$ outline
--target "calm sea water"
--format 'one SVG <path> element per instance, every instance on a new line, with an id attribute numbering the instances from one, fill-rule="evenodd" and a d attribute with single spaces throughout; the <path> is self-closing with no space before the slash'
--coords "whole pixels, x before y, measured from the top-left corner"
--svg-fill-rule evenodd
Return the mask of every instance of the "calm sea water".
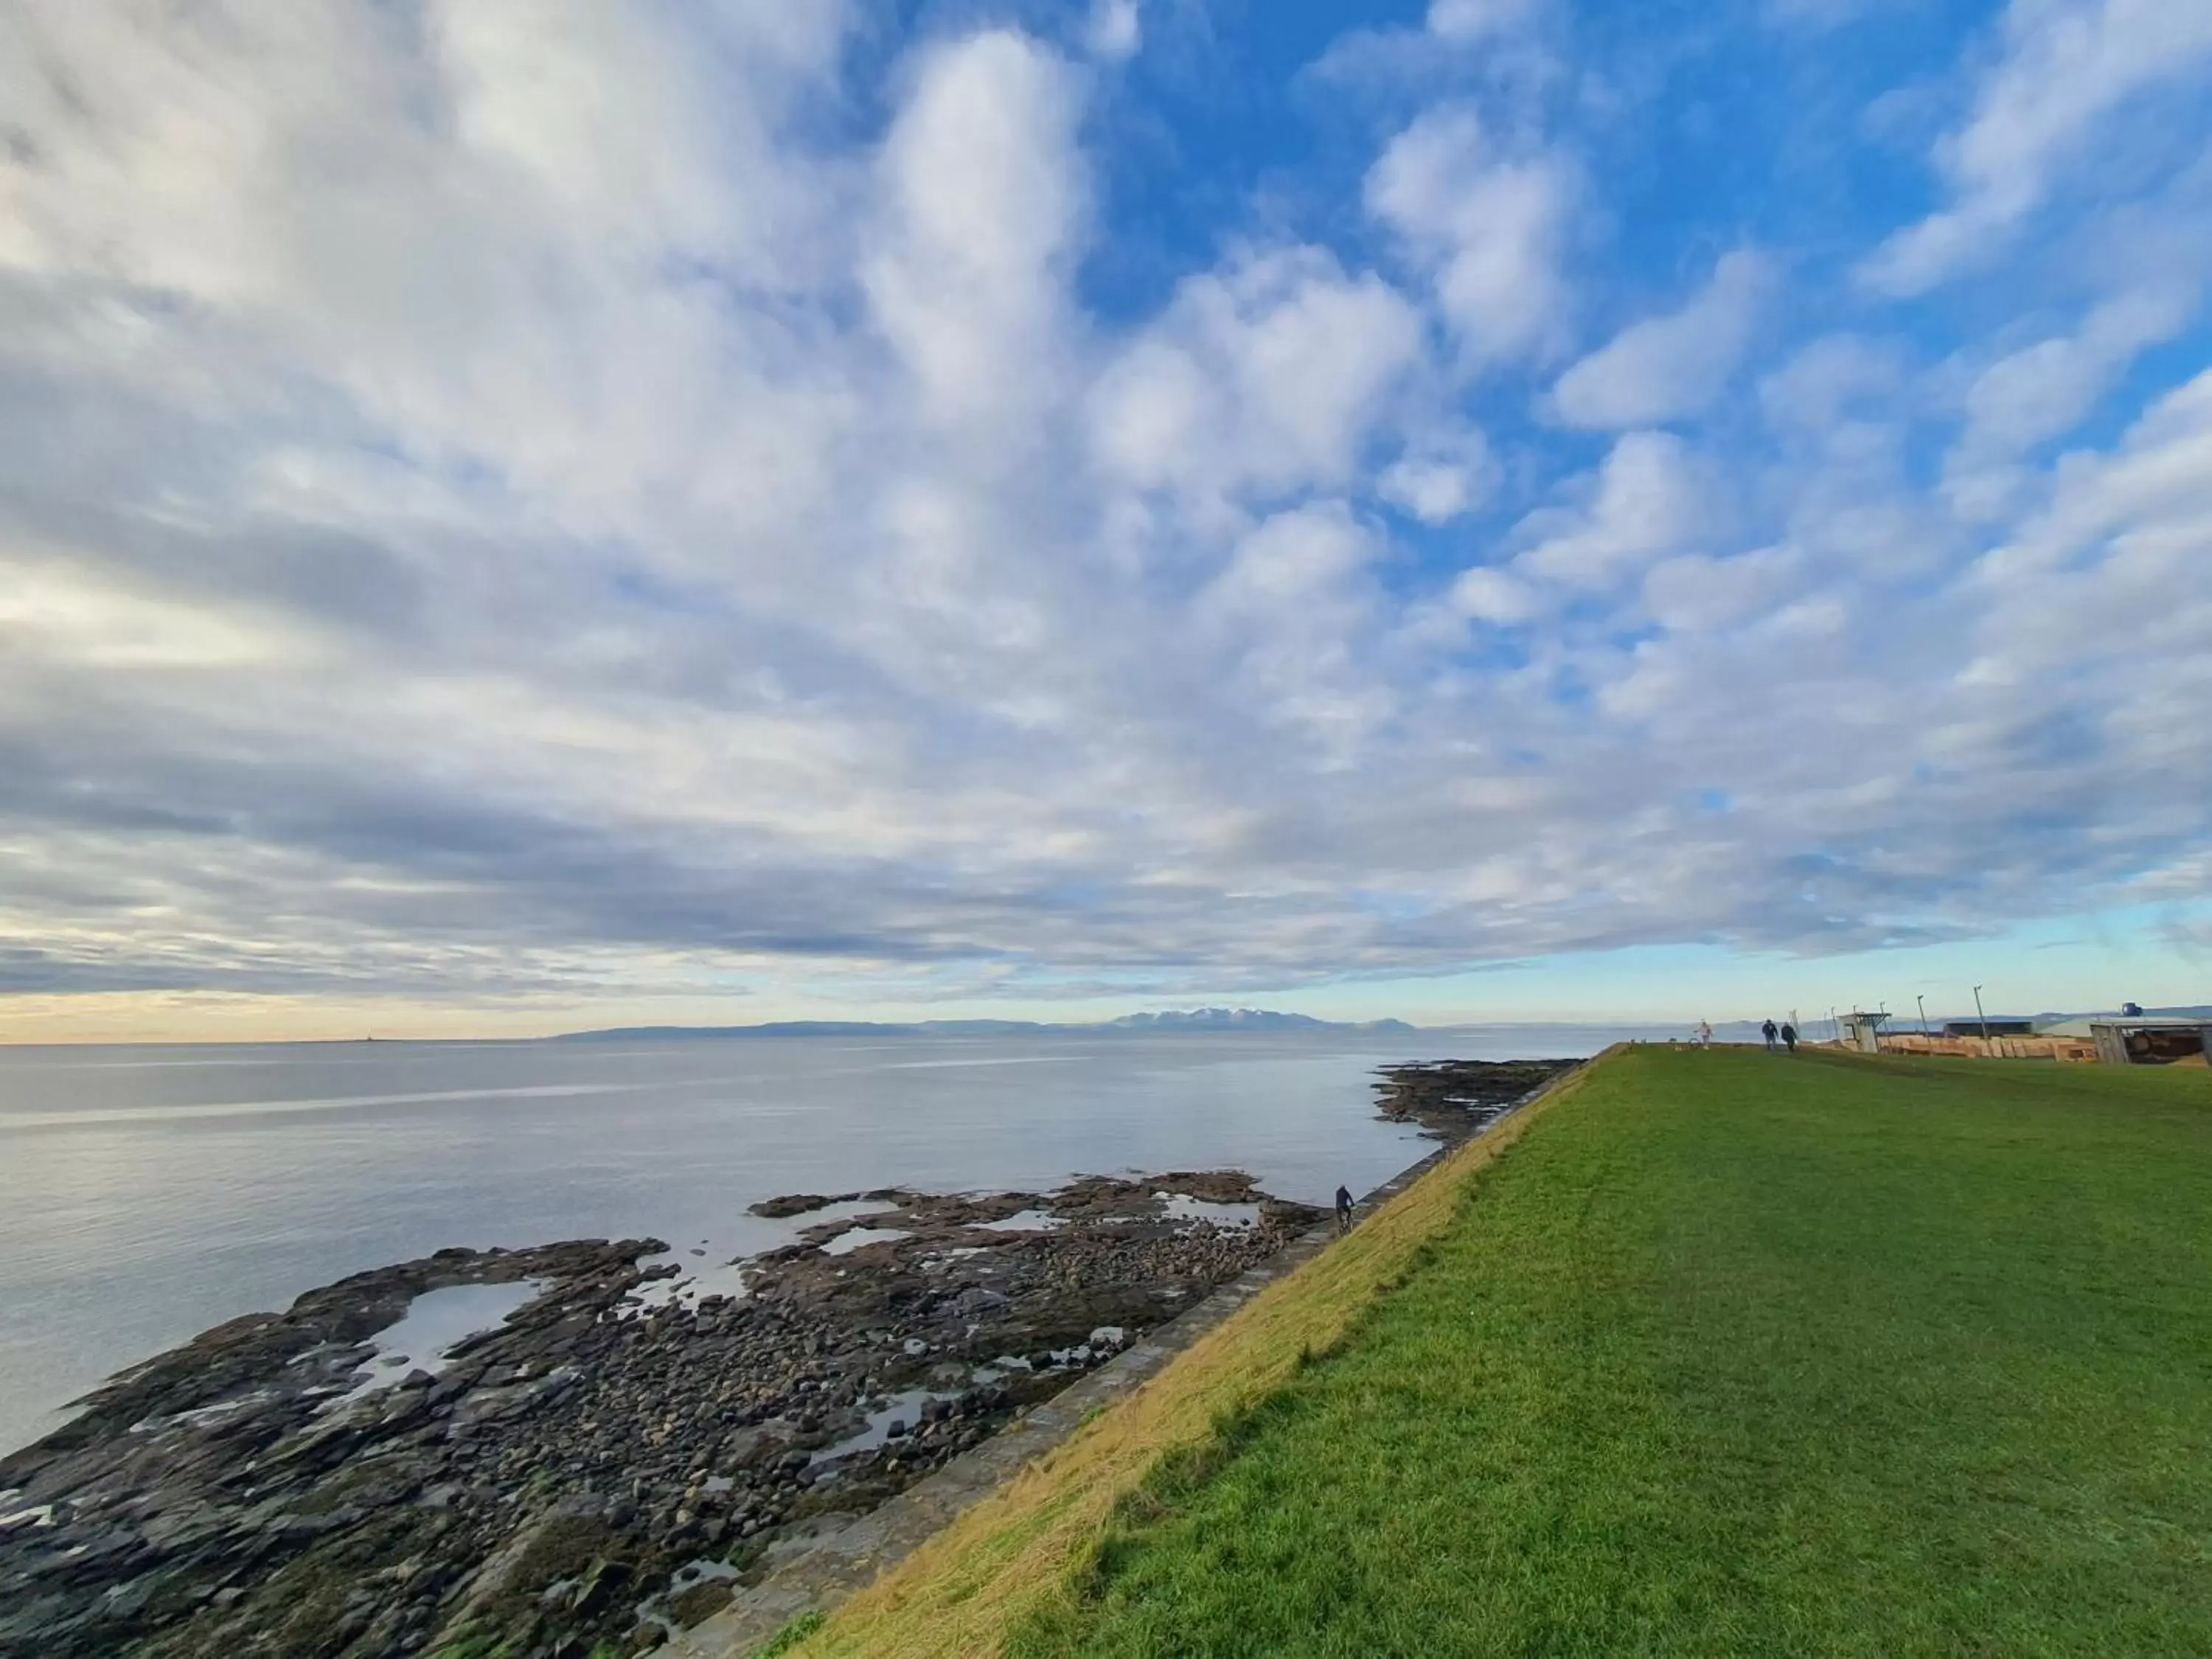
<path id="1" fill-rule="evenodd" d="M 747 1205 L 775 1194 L 906 1185 L 929 1190 L 1046 1188 L 1079 1174 L 1235 1166 L 1279 1194 L 1325 1203 L 1340 1181 L 1364 1192 L 1423 1153 L 1413 1134 L 1372 1117 L 1369 1072 L 1391 1060 L 1589 1053 L 1626 1030 L 1496 1028 L 1392 1038 L 1238 1035 L 1099 1039 L 744 1039 L 636 1043 L 398 1043 L 167 1048 L 0 1048 L 0 1450 L 24 1443 L 63 1421 L 65 1404 L 112 1374 L 232 1316 L 283 1306 L 311 1286 L 448 1245 L 514 1246 L 571 1237 L 656 1236 L 709 1263 L 780 1243 L 799 1225 L 749 1217 Z"/>

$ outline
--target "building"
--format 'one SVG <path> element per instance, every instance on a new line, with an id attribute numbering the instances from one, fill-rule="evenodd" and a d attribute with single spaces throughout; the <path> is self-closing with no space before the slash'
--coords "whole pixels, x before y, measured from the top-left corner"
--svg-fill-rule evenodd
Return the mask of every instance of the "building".
<path id="1" fill-rule="evenodd" d="M 1892 1018 L 1886 1012 L 1867 1012 L 1856 1010 L 1840 1018 L 1844 1046 L 1869 1054 L 1881 1053 L 1882 1046 L 1881 1027 Z"/>
<path id="2" fill-rule="evenodd" d="M 1940 1035 L 1884 1029 L 1888 1015 L 1855 1013 L 1844 1018 L 1844 1046 L 1867 1052 L 1999 1059 L 2037 1059 L 2068 1063 L 2206 1066 L 2212 1063 L 2212 1016 L 2194 1009 L 2160 1015 L 2095 1014 L 2040 1024 L 2021 1019 L 1957 1020 L 1946 1023 Z"/>
<path id="3" fill-rule="evenodd" d="M 2094 1020 L 2088 1026 L 2100 1063 L 2123 1065 L 2206 1064 L 2212 1054 L 2212 1019 L 2179 1019 L 2146 1017 Z"/>
<path id="4" fill-rule="evenodd" d="M 1992 1035 L 1986 1040 L 1975 1032 L 1965 1036 L 1891 1031 L 1881 1035 L 1881 1052 L 1971 1058 L 2047 1060 L 2064 1063 L 2094 1063 L 2099 1057 L 2094 1042 L 2086 1036 L 2077 1038 L 2045 1034 L 1997 1035 L 1997 1022 L 1991 1022 Z"/>

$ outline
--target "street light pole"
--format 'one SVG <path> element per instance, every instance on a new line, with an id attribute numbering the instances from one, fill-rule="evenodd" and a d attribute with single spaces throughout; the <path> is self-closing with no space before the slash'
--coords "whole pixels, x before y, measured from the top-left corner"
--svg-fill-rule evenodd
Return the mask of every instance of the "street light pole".
<path id="1" fill-rule="evenodd" d="M 1980 984 L 1972 988 L 1982 1036 L 1985 1042 L 1989 1039 L 1988 1022 L 1982 1005 L 1980 994 L 1983 988 Z"/>
<path id="2" fill-rule="evenodd" d="M 1924 995 L 1916 993 L 1916 1002 L 1918 1006 L 1920 1030 L 1923 1036 L 1927 1034 L 1928 1029 L 1924 1006 Z"/>

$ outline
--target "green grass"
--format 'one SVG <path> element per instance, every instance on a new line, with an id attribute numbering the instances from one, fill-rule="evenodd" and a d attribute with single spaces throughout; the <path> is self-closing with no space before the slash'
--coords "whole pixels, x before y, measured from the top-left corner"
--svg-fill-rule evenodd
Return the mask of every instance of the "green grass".
<path id="1" fill-rule="evenodd" d="M 1291 1270 L 1171 1358 L 1164 1369 L 1038 1458 L 838 1608 L 792 1651 L 793 1659 L 972 1659 L 1004 1651 L 1010 1632 L 1068 1588 L 1073 1565 L 1085 1561 L 1117 1509 L 1167 1459 L 1212 1443 L 1217 1426 L 1271 1396 L 1316 1352 L 1331 1351 L 1407 1273 L 1425 1246 L 1455 1225 L 1462 1190 L 1534 1124 L 1572 1100 L 1602 1066 L 1560 1079 L 1528 1105 L 1452 1153 L 1365 1218 L 1352 1233 Z"/>
<path id="2" fill-rule="evenodd" d="M 808 1637 L 821 1628 L 825 1617 L 818 1611 L 801 1615 L 787 1623 L 775 1637 L 757 1650 L 753 1659 L 775 1659 L 793 1650 Z"/>
<path id="3" fill-rule="evenodd" d="M 1093 1656 L 2212 1654 L 2212 1077 L 2191 1072 L 1644 1049 L 1620 1056 L 1462 1191 L 1458 1216 L 1339 1347 L 1153 1474 L 1065 1585 L 1019 1621 L 1006 1650 L 1018 1659 Z"/>

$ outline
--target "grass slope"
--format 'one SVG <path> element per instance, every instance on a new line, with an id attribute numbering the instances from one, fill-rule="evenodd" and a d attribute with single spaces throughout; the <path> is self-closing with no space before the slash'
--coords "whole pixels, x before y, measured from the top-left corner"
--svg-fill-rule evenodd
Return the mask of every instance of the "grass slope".
<path id="1" fill-rule="evenodd" d="M 1457 1216 L 1334 1355 L 1299 1368 L 1200 1452 L 1158 1470 L 1080 1569 L 1032 1604 L 1005 1650 L 1017 1656 L 1279 1656 L 2212 1653 L 2212 1085 L 2203 1074 L 2004 1063 L 1640 1049 L 1600 1067 L 1571 1105 L 1534 1121 L 1510 1157 L 1460 1190 Z"/>
<path id="2" fill-rule="evenodd" d="M 1160 1375 L 1100 1416 L 842 1607 L 818 1630 L 787 1632 L 776 1650 L 806 1659 L 961 1659 L 1001 1651 L 1009 1632 L 1033 1616 L 1040 1603 L 1061 1599 L 1116 1510 L 1168 1455 L 1210 1443 L 1218 1425 L 1260 1403 L 1352 1328 L 1407 1273 L 1429 1243 L 1454 1226 L 1465 1185 L 1536 1121 L 1582 1090 L 1599 1068 L 1586 1068 L 1554 1086 L 1540 1100 L 1455 1152 L 1336 1243 L 1271 1286 L 1175 1358 Z"/>

